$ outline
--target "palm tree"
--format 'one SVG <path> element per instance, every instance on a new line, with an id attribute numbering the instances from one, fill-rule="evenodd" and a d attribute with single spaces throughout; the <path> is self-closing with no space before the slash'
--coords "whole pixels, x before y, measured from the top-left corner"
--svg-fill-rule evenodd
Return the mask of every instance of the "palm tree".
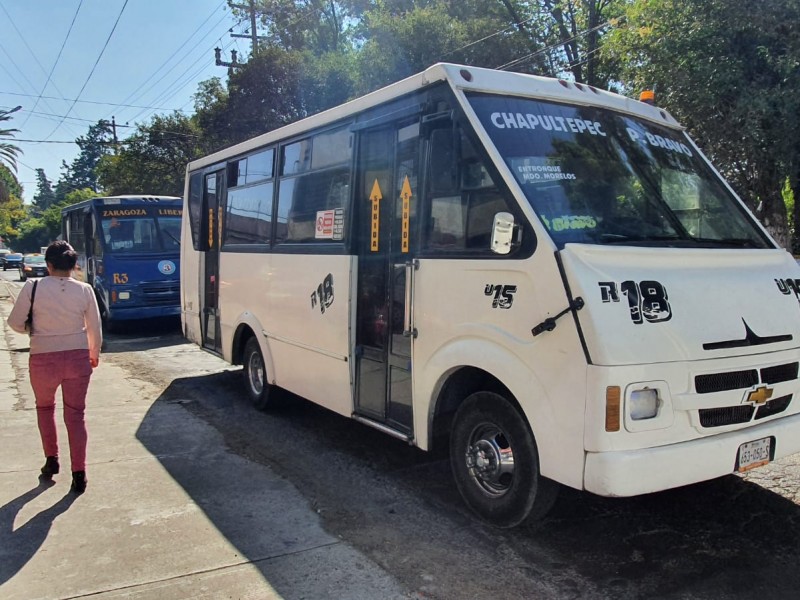
<path id="1" fill-rule="evenodd" d="M 13 138 L 14 134 L 18 132 L 18 129 L 8 129 L 0 128 L 0 162 L 4 162 L 16 171 L 16 159 L 17 155 L 23 152 L 18 146 L 2 140 L 6 138 Z M 7 111 L 0 110 L 0 123 L 11 120 L 10 115 L 23 107 L 19 106 Z"/>

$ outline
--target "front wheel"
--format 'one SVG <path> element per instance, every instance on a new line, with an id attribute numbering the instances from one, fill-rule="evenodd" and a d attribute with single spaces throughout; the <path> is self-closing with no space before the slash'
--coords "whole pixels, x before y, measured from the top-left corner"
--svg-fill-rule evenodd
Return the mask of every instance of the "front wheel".
<path id="1" fill-rule="evenodd" d="M 508 528 L 543 517 L 556 501 L 558 484 L 541 476 L 539 468 L 539 457 L 534 438 L 527 424 L 515 406 L 502 395 L 491 392 L 477 392 L 467 397 L 455 414 L 450 445 L 451 466 L 457 486 L 465 502 L 480 518 L 497 527 Z"/>
<path id="2" fill-rule="evenodd" d="M 267 380 L 267 374 L 263 358 L 258 341 L 255 337 L 250 337 L 245 346 L 243 360 L 243 377 L 248 396 L 255 407 L 260 410 L 264 410 L 268 407 L 270 398 L 270 386 Z"/>

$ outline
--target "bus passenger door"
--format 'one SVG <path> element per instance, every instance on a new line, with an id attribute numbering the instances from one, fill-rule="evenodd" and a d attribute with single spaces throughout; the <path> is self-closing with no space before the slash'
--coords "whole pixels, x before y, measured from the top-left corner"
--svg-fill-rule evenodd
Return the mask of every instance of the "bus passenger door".
<path id="1" fill-rule="evenodd" d="M 208 237 L 208 250 L 204 253 L 203 280 L 201 286 L 201 327 L 203 347 L 217 353 L 221 353 L 221 346 L 219 320 L 219 253 L 221 241 L 221 219 L 222 215 L 224 179 L 224 170 L 205 174 L 204 185 L 204 220 L 207 229 L 205 233 Z"/>
<path id="2" fill-rule="evenodd" d="M 416 121 L 362 132 L 359 144 L 358 198 L 358 272 L 356 340 L 356 414 L 384 425 L 408 438 L 413 435 L 411 360 L 412 337 L 406 329 L 406 274 L 415 252 L 415 237 L 411 234 L 416 217 L 418 169 L 419 125 Z"/>

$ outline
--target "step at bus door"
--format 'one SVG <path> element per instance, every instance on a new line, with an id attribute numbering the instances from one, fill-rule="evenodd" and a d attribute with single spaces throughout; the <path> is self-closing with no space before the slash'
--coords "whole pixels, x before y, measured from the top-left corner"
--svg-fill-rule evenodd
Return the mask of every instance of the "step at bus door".
<path id="1" fill-rule="evenodd" d="M 416 222 L 419 131 L 418 122 L 407 122 L 361 132 L 359 139 L 359 163 L 357 197 L 358 215 L 358 265 L 356 354 L 356 414 L 384 425 L 410 438 L 413 430 L 412 391 L 412 359 L 413 325 L 410 321 L 413 297 L 410 289 L 415 249 L 415 237 L 412 233 Z"/>
<path id="2" fill-rule="evenodd" d="M 203 347 L 217 353 L 221 353 L 221 345 L 219 323 L 219 257 L 221 241 L 224 182 L 224 169 L 206 174 L 204 180 L 204 220 L 206 224 L 206 234 L 208 238 L 208 249 L 204 254 L 203 278 L 201 293 L 202 308 L 201 313 L 201 326 Z"/>

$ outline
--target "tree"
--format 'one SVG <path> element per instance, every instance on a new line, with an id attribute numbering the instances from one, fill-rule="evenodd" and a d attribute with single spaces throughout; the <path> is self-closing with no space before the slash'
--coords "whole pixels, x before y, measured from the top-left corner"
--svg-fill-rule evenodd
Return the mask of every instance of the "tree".
<path id="1" fill-rule="evenodd" d="M 798 164 L 798 95 L 800 91 L 800 78 L 797 74 L 800 40 L 793 25 L 800 22 L 800 4 L 795 0 L 754 0 L 744 3 L 732 3 L 725 0 L 632 0 L 626 11 L 626 26 L 613 32 L 604 51 L 620 65 L 620 78 L 626 91 L 655 86 L 661 103 L 688 127 L 700 145 L 781 245 L 789 247 L 786 209 L 781 192 L 784 183 Z"/>
<path id="2" fill-rule="evenodd" d="M 108 154 L 100 158 L 96 171 L 99 182 L 107 193 L 115 195 L 124 194 L 182 195 L 183 190 L 186 164 L 201 155 L 200 130 L 189 118 L 175 111 L 172 115 L 153 117 L 149 124 L 137 126 L 137 131 L 125 140 L 118 154 Z"/>
<path id="3" fill-rule="evenodd" d="M 33 198 L 32 203 L 35 208 L 40 212 L 45 210 L 56 202 L 56 197 L 51 182 L 47 178 L 43 168 L 36 169 L 37 187 L 37 191 Z"/>
<path id="4" fill-rule="evenodd" d="M 30 252 L 38 251 L 43 246 L 49 245 L 61 233 L 61 208 L 98 196 L 96 192 L 88 187 L 67 193 L 64 200 L 47 208 L 40 216 L 29 216 L 20 222 L 18 234 L 16 241 L 17 249 L 21 251 Z"/>
<path id="5" fill-rule="evenodd" d="M 86 135 L 75 139 L 81 151 L 69 166 L 62 160 L 62 173 L 56 185 L 55 193 L 57 201 L 62 201 L 70 191 L 86 188 L 99 191 L 95 169 L 101 158 L 111 153 L 115 143 L 111 122 L 104 120 L 99 120 L 96 124 L 90 126 Z"/>
<path id="6" fill-rule="evenodd" d="M 8 167 L 0 163 L 0 200 L 0 237 L 7 246 L 14 243 L 19 232 L 18 226 L 27 216 L 21 199 L 23 190 L 17 179 Z"/>
<path id="7" fill-rule="evenodd" d="M 16 171 L 16 159 L 17 155 L 23 152 L 18 146 L 4 140 L 9 138 L 13 138 L 15 134 L 20 130 L 16 129 L 10 129 L 0 128 L 0 164 L 4 163 Z M 0 123 L 11 120 L 11 114 L 21 109 L 21 105 L 9 110 L 0 110 Z"/>
<path id="8" fill-rule="evenodd" d="M 197 116 L 197 122 L 206 138 L 212 142 L 214 150 L 242 141 L 292 122 L 307 115 L 301 84 L 303 80 L 303 57 L 301 53 L 291 52 L 276 48 L 265 48 L 230 75 L 227 93 L 223 93 L 220 87 L 214 83 L 204 86 L 202 95 L 194 97 L 196 102 L 210 99 L 211 104 L 202 107 Z"/>
<path id="9" fill-rule="evenodd" d="M 0 164 L 0 204 L 7 201 L 12 197 L 21 198 L 23 189 L 16 177 L 7 166 Z"/>
<path id="10" fill-rule="evenodd" d="M 258 22 L 262 25 L 258 35 L 268 38 L 263 43 L 266 47 L 279 48 L 289 51 L 308 51 L 315 55 L 341 51 L 350 47 L 349 27 L 359 19 L 364 6 L 370 2 L 362 0 L 256 0 L 255 6 Z M 250 18 L 249 7 L 243 7 L 242 1 L 228 0 L 228 4 L 235 16 L 245 19 Z"/>

